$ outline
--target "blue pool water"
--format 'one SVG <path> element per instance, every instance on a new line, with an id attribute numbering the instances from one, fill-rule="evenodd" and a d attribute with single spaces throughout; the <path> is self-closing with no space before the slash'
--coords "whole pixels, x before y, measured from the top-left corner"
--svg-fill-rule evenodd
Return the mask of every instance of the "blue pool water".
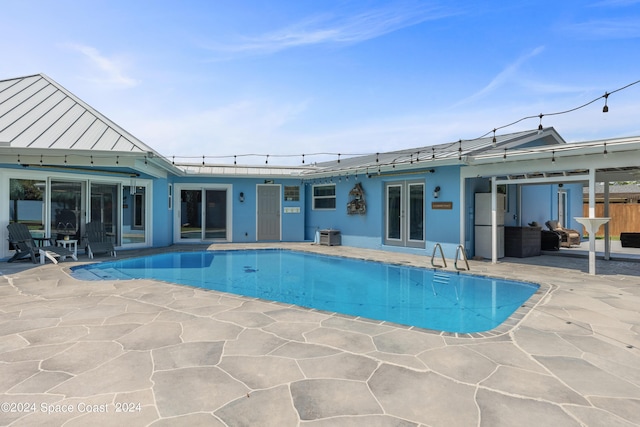
<path id="1" fill-rule="evenodd" d="M 84 280 L 149 278 L 252 297 L 294 304 L 300 306 L 443 331 L 466 333 L 488 331 L 500 325 L 538 289 L 538 285 L 528 283 L 495 279 L 474 275 L 450 273 L 418 268 L 284 250 L 255 250 L 203 252 L 179 252 L 79 266 L 72 269 L 74 277 Z"/>

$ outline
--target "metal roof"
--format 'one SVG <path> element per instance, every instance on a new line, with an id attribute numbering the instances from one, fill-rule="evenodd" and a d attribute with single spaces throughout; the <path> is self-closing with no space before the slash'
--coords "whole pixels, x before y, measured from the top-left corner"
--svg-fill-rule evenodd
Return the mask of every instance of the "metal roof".
<path id="1" fill-rule="evenodd" d="M 252 177 L 266 178 L 271 177 L 288 177 L 288 178 L 300 176 L 304 173 L 314 170 L 313 166 L 301 167 L 272 166 L 235 165 L 185 164 L 177 164 L 176 162 L 175 166 L 188 176 L 198 175 L 199 176 L 227 176 L 247 178 Z"/>
<path id="2" fill-rule="evenodd" d="M 125 153 L 144 153 L 159 157 L 159 154 L 71 93 L 43 73 L 29 76 L 0 81 L 0 142 L 13 148 L 27 148 L 107 151 Z"/>
<path id="3" fill-rule="evenodd" d="M 438 166 L 458 164 L 465 162 L 470 158 L 478 155 L 496 153 L 502 153 L 505 149 L 510 150 L 531 145 L 540 146 L 553 146 L 566 143 L 553 128 L 545 128 L 543 131 L 531 130 L 508 134 L 485 137 L 469 140 L 461 140 L 448 143 L 400 150 L 396 151 L 376 153 L 353 157 L 338 159 L 334 161 L 324 162 L 316 164 L 317 170 L 306 171 L 310 174 L 319 174 L 353 173 L 370 171 L 398 169 L 402 170 L 428 168 L 432 166 Z"/>

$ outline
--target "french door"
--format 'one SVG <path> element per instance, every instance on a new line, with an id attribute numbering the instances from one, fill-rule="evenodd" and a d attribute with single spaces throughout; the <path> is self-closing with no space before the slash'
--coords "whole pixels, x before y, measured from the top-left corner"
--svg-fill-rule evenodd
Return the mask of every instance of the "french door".
<path id="1" fill-rule="evenodd" d="M 397 182 L 390 182 L 385 184 L 385 234 L 384 243 L 388 245 L 425 248 L 424 224 L 425 216 L 425 186 L 424 182 L 416 181 L 399 181 Z"/>

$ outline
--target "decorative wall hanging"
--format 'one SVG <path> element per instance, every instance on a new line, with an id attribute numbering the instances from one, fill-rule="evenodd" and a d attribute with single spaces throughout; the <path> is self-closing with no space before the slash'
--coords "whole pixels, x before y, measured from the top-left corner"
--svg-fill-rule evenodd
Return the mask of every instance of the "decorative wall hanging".
<path id="1" fill-rule="evenodd" d="M 347 204 L 347 212 L 349 215 L 358 214 L 362 215 L 366 214 L 366 205 L 364 191 L 362 187 L 361 183 L 356 183 L 352 190 L 349 193 L 349 198 L 350 200 Z"/>

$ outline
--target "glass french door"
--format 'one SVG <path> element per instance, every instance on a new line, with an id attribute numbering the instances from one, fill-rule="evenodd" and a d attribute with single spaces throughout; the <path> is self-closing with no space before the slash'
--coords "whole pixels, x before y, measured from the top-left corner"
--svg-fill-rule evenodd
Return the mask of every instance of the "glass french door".
<path id="1" fill-rule="evenodd" d="M 185 240 L 228 240 L 228 192 L 227 188 L 215 189 L 184 189 L 180 190 L 180 199 L 181 203 L 179 212 L 180 224 L 180 239 Z"/>
<path id="2" fill-rule="evenodd" d="M 118 199 L 118 184 L 114 184 L 92 183 L 90 187 L 90 210 L 89 217 L 90 221 L 97 221 L 103 224 L 107 233 L 113 238 L 116 245 L 120 244 L 119 234 Z"/>
<path id="3" fill-rule="evenodd" d="M 85 182 L 77 181 L 64 181 L 52 180 L 50 186 L 50 204 L 51 208 L 50 223 L 51 237 L 57 240 L 62 239 L 65 237 L 77 240 L 81 239 L 84 224 L 86 188 Z"/>
<path id="4" fill-rule="evenodd" d="M 384 243 L 388 245 L 414 247 L 425 248 L 424 224 L 425 208 L 425 186 L 424 182 L 416 181 L 401 181 L 385 183 L 385 234 Z"/>

